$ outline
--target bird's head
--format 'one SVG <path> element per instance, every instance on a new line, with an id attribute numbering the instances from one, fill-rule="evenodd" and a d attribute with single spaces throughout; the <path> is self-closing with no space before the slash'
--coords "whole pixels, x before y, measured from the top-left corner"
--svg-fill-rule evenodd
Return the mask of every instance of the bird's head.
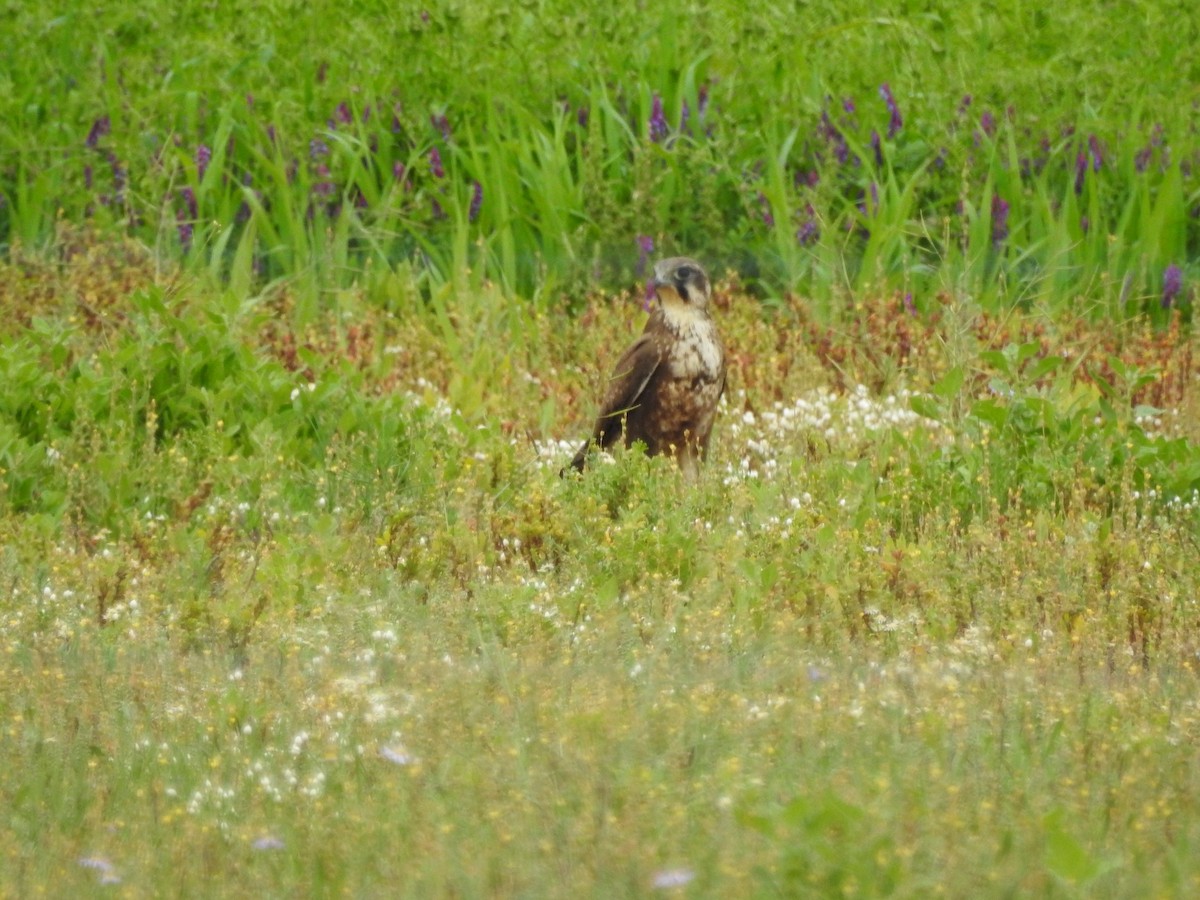
<path id="1" fill-rule="evenodd" d="M 664 313 L 669 315 L 706 314 L 711 296 L 711 286 L 707 275 L 701 265 L 693 259 L 682 257 L 672 257 L 655 263 L 651 285 L 662 306 Z"/>

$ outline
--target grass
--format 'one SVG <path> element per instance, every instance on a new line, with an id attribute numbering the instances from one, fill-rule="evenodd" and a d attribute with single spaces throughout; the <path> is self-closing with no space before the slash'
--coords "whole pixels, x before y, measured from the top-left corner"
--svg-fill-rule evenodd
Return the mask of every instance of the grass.
<path id="1" fill-rule="evenodd" d="M 1195 64 L 1186 9 L 1146 3 L 1044 17 L 1015 4 L 903 10 L 888 18 L 843 4 L 736 16 L 732 7 L 505 11 L 472 4 L 376 14 L 365 8 L 180 8 L 153 5 L 4 11 L 27 48 L 0 86 L 0 684 L 0 895 L 369 896 L 1185 896 L 1200 883 L 1195 769 L 1200 469 L 1193 302 L 1196 245 L 1191 103 L 1177 94 Z M 708 467 L 692 487 L 665 461 L 622 452 L 580 478 L 557 475 L 587 430 L 605 375 L 641 324 L 638 260 L 680 248 L 709 262 L 731 373 Z M 887 82 L 905 123 L 888 138 Z"/>

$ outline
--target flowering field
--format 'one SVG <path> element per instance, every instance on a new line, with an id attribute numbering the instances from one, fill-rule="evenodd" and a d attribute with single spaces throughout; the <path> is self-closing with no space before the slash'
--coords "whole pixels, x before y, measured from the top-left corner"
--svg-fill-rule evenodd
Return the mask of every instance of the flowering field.
<path id="1" fill-rule="evenodd" d="M 22 51 L 0 77 L 0 861 L 0 895 L 261 896 L 1183 896 L 1200 888 L 1200 567 L 1200 408 L 1192 317 L 1200 252 L 1200 34 L 1189 4 L 1164 2 L 1056 8 L 936 3 L 889 16 L 856 1 L 745 13 L 738 4 L 435 6 L 164 4 L 15 6 L 0 17 Z M 574 478 L 557 475 L 586 432 L 608 371 L 643 323 L 641 281 L 651 260 L 679 251 L 706 262 L 731 369 L 707 469 L 689 486 L 666 461 L 621 452 Z"/>

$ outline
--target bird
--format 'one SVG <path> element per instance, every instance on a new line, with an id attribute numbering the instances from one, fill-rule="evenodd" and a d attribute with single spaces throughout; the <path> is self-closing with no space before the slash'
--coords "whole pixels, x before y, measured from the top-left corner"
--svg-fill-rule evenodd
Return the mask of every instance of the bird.
<path id="1" fill-rule="evenodd" d="M 711 283 L 701 263 L 687 257 L 673 257 L 656 262 L 649 287 L 653 302 L 649 318 L 641 335 L 622 355 L 611 376 L 591 435 L 572 459 L 570 467 L 582 473 L 592 447 L 608 449 L 621 439 L 627 448 L 640 441 L 650 456 L 663 454 L 673 458 L 685 476 L 694 481 L 698 476 L 700 463 L 706 459 L 717 406 L 726 384 L 726 352 L 710 313 Z"/>

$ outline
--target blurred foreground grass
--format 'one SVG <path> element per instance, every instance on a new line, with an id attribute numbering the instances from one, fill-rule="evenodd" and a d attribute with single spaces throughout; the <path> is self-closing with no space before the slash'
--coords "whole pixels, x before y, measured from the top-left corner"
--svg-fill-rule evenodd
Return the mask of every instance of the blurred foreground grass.
<path id="1" fill-rule="evenodd" d="M 819 324 L 801 300 L 771 316 L 724 280 L 716 304 L 733 363 L 710 466 L 694 491 L 666 463 L 625 453 L 579 480 L 556 475 L 585 428 L 601 378 L 641 319 L 636 296 L 593 301 L 579 316 L 531 313 L 490 290 L 455 296 L 452 315 L 394 307 L 385 296 L 343 291 L 338 314 L 300 331 L 289 328 L 287 290 L 240 298 L 196 279 L 158 273 L 150 256 L 81 237 L 60 262 L 11 261 L 3 272 L 10 314 L 0 359 L 3 491 L 0 495 L 0 755 L 2 894 L 80 893 L 106 881 L 128 895 L 642 895 L 657 889 L 703 895 L 1186 895 L 1197 883 L 1197 615 L 1194 339 L 1186 332 L 1017 313 L 993 318 L 959 297 L 936 297 L 936 314 L 914 316 L 898 294 L 860 299 L 836 328 Z"/>

